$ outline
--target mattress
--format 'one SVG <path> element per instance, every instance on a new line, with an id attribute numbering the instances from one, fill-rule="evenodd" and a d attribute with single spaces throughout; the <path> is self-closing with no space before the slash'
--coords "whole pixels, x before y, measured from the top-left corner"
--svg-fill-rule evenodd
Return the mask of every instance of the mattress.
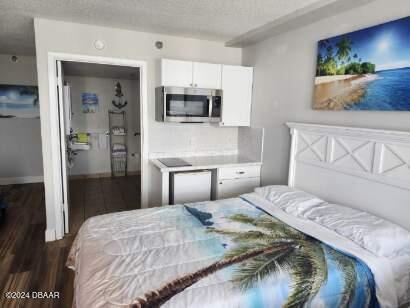
<path id="1" fill-rule="evenodd" d="M 300 307 L 304 305 L 314 307 L 339 307 L 343 306 L 362 307 L 397 307 L 397 296 L 391 289 L 393 278 L 388 264 L 323 229 L 313 227 L 272 208 L 259 196 L 254 193 L 236 198 L 115 213 L 90 218 L 82 226 L 72 246 L 67 263 L 75 272 L 74 300 L 73 305 L 77 307 L 117 307 L 131 305 L 135 307 L 257 307 Z"/>

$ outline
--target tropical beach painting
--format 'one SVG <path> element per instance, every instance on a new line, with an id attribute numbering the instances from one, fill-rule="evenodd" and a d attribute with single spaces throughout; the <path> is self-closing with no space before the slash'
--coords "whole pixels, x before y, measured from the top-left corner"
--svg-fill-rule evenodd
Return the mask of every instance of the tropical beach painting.
<path id="1" fill-rule="evenodd" d="M 401 19 L 353 32 L 319 41 L 318 46 L 314 98 L 313 108 L 320 110 L 372 110 L 395 111 L 410 111 L 410 16 Z"/>
<path id="2" fill-rule="evenodd" d="M 0 84 L 0 118 L 39 118 L 39 103 L 38 86 L 8 85 Z"/>

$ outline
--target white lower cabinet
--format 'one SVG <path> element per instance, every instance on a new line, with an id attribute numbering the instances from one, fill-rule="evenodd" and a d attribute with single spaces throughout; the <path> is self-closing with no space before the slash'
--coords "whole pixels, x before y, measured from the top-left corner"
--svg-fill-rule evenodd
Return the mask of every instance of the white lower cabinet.
<path id="1" fill-rule="evenodd" d="M 260 185 L 260 178 L 258 177 L 256 178 L 246 178 L 226 180 L 219 180 L 217 187 L 217 199 L 221 199 L 235 197 L 239 196 L 241 194 L 253 192 L 254 188 L 259 187 Z"/>
<path id="2" fill-rule="evenodd" d="M 217 199 L 222 199 L 227 198 L 236 197 L 241 194 L 253 192 L 254 188 L 259 187 L 260 185 L 260 166 L 242 166 L 238 167 L 234 167 L 218 168 L 218 177 L 217 182 L 216 195 Z"/>

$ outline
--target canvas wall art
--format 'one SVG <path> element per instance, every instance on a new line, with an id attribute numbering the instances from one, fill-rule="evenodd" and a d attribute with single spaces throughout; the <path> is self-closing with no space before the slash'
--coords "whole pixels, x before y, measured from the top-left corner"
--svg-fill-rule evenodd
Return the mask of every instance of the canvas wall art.
<path id="1" fill-rule="evenodd" d="M 81 94 L 82 100 L 82 109 L 83 113 L 96 113 L 98 110 L 99 104 L 98 95 L 94 93 L 91 93 L 85 92 Z"/>
<path id="2" fill-rule="evenodd" d="M 318 46 L 314 98 L 313 108 L 321 110 L 372 110 L 395 111 L 410 111 L 410 16 L 401 19 L 353 32 L 319 41 Z"/>
<path id="3" fill-rule="evenodd" d="M 38 86 L 11 85 L 0 85 L 0 118 L 40 118 L 39 109 L 39 103 Z"/>

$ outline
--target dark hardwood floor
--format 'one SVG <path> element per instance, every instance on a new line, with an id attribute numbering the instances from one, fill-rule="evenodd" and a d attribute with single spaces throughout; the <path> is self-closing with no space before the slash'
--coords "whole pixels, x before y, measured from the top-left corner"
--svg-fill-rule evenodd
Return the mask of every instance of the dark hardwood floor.
<path id="1" fill-rule="evenodd" d="M 140 176 L 128 176 L 130 177 L 113 178 L 78 179 L 70 181 L 70 233 L 62 240 L 48 243 L 44 242 L 44 232 L 46 228 L 46 222 L 43 184 L 29 184 L 6 186 L 0 186 L 1 191 L 8 191 L 6 199 L 9 205 L 6 216 L 0 223 L 0 307 L 71 307 L 73 296 L 74 273 L 65 267 L 67 256 L 72 242 L 82 223 L 89 217 L 112 212 L 140 208 Z M 59 299 L 7 299 L 4 294 L 11 292 L 59 292 Z"/>

